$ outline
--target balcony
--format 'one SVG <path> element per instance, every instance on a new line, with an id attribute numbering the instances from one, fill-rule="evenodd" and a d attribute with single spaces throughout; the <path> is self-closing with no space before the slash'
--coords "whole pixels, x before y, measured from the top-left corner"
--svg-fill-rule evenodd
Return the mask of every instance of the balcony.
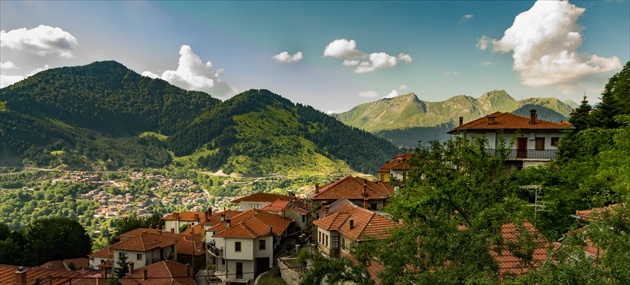
<path id="1" fill-rule="evenodd" d="M 511 149 L 508 155 L 508 159 L 511 160 L 537 159 L 550 160 L 554 160 L 557 155 L 557 150 L 553 149 L 554 150 L 521 150 Z M 488 153 L 492 156 L 496 155 L 497 149 L 488 149 Z"/>

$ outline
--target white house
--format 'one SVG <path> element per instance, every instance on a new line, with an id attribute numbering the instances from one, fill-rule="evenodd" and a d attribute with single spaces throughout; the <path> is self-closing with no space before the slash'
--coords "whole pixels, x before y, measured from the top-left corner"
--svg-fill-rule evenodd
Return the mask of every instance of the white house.
<path id="1" fill-rule="evenodd" d="M 548 162 L 556 158 L 557 146 L 563 131 L 574 128 L 570 123 L 566 122 L 558 123 L 537 119 L 536 110 L 533 108 L 530 112 L 530 118 L 523 117 L 508 113 L 497 112 L 464 124 L 462 116 L 459 119 L 459 126 L 448 133 L 460 136 L 467 139 L 471 139 L 475 136 L 482 136 L 487 138 L 488 142 L 487 148 L 491 154 L 494 154 L 502 137 L 508 144 L 514 138 L 516 139 L 510 147 L 511 151 L 508 163 L 519 168 L 524 168 L 541 164 Z"/>
<path id="2" fill-rule="evenodd" d="M 205 212 L 175 212 L 171 214 L 162 217 L 165 223 L 164 229 L 176 233 L 180 233 L 180 229 L 185 225 L 189 225 L 194 226 L 206 220 L 206 217 L 212 216 L 212 209 L 210 208 Z"/>
<path id="3" fill-rule="evenodd" d="M 260 209 L 271 204 L 273 202 L 278 200 L 289 201 L 297 199 L 295 196 L 282 195 L 269 193 L 259 192 L 260 193 L 255 193 L 248 196 L 243 197 L 233 200 L 232 203 L 238 203 L 241 211 L 244 211 L 254 209 Z"/>
<path id="4" fill-rule="evenodd" d="M 132 261 L 135 268 L 140 268 L 153 263 L 164 260 L 177 260 L 177 249 L 176 245 L 179 239 L 174 237 L 161 234 L 149 233 L 147 232 L 126 240 L 121 241 L 109 247 L 113 252 L 113 256 L 114 266 L 118 266 L 118 262 L 125 253 L 128 263 Z"/>
<path id="5" fill-rule="evenodd" d="M 259 210 L 253 209 L 244 212 L 214 226 L 207 232 L 206 237 L 209 258 L 208 269 L 216 277 L 221 280 L 222 284 L 252 284 L 255 277 L 273 267 L 273 251 L 276 242 L 280 240 L 293 220 Z"/>

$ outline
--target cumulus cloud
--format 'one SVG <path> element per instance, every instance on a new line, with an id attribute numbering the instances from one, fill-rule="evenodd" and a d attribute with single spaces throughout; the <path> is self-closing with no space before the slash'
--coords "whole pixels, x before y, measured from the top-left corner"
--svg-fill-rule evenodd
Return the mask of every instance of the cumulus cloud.
<path id="1" fill-rule="evenodd" d="M 369 98 L 374 98 L 379 96 L 379 93 L 375 91 L 370 90 L 368 91 L 361 91 L 359 94 L 360 97 Z"/>
<path id="2" fill-rule="evenodd" d="M 408 86 L 406 85 L 400 85 L 399 88 L 400 90 L 404 90 L 408 89 Z"/>
<path id="3" fill-rule="evenodd" d="M 273 56 L 271 58 L 280 62 L 288 63 L 299 62 L 303 57 L 303 53 L 299 51 L 292 55 L 291 55 L 286 51 L 285 51 Z"/>
<path id="4" fill-rule="evenodd" d="M 385 98 L 393 98 L 399 96 L 399 94 L 397 90 L 392 90 L 389 94 L 384 97 Z"/>
<path id="5" fill-rule="evenodd" d="M 469 20 L 475 17 L 474 16 L 473 14 L 466 14 L 462 16 L 462 20 L 464 21 Z"/>
<path id="6" fill-rule="evenodd" d="M 366 53 L 357 49 L 356 41 L 344 39 L 337 39 L 328 44 L 325 48 L 323 57 L 327 57 L 343 59 L 342 66 L 354 67 L 354 73 L 365 73 L 374 71 L 380 68 L 390 68 L 396 66 L 399 61 L 410 62 L 414 59 L 408 54 L 400 53 L 397 58 L 384 52 Z"/>
<path id="7" fill-rule="evenodd" d="M 1 76 L 0 74 L 0 88 L 3 88 L 11 85 L 24 79 L 25 77 L 18 75 L 6 75 L 2 74 Z"/>
<path id="8" fill-rule="evenodd" d="M 206 92 L 212 95 L 220 96 L 233 95 L 238 91 L 221 80 L 220 75 L 223 69 L 215 70 L 210 61 L 204 63 L 198 55 L 194 53 L 190 46 L 186 45 L 182 45 L 180 49 L 180 56 L 177 69 L 164 71 L 161 76 L 149 71 L 144 71 L 141 75 L 152 78 L 160 78 L 183 89 L 201 91 Z"/>
<path id="9" fill-rule="evenodd" d="M 64 57 L 69 58 L 73 57 L 72 51 L 77 47 L 78 41 L 74 36 L 58 27 L 53 27 L 41 25 L 33 29 L 20 28 L 6 32 L 5 30 L 0 30 L 0 47 L 5 47 L 10 49 L 24 51 L 36 54 L 40 56 L 44 56 L 54 54 Z"/>
<path id="10" fill-rule="evenodd" d="M 477 47 L 482 50 L 492 47 L 493 52 L 512 52 L 513 61 L 513 69 L 518 72 L 522 84 L 533 87 L 556 86 L 568 91 L 567 86 L 576 84 L 592 76 L 621 68 L 620 60 L 616 57 L 607 58 L 581 53 L 577 51 L 582 44 L 582 37 L 580 33 L 584 28 L 577 23 L 578 19 L 586 10 L 564 1 L 538 1 L 527 11 L 523 12 L 516 17 L 511 27 L 507 29 L 501 39 L 493 39 L 484 35 L 478 40 Z"/>
<path id="11" fill-rule="evenodd" d="M 10 61 L 5 61 L 7 62 L 0 62 L 0 69 L 8 70 L 15 69 L 19 69 L 14 63 Z"/>

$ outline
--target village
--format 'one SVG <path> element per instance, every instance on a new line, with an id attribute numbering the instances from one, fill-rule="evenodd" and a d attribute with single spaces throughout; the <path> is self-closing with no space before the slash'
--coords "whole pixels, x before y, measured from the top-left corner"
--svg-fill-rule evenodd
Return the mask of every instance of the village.
<path id="1" fill-rule="evenodd" d="M 351 248 L 356 245 L 386 238 L 396 229 L 403 226 L 402 220 L 394 220 L 391 214 L 384 212 L 391 198 L 404 188 L 409 172 L 416 168 L 411 164 L 412 154 L 406 153 L 394 157 L 379 168 L 375 180 L 349 175 L 323 184 L 315 183 L 312 193 L 298 196 L 291 190 L 286 195 L 260 192 L 240 197 L 222 197 L 215 200 L 216 204 L 208 205 L 207 201 L 213 198 L 205 191 L 187 191 L 195 186 L 190 180 L 167 178 L 163 176 L 136 172 L 131 174 L 130 181 L 149 180 L 156 182 L 150 190 L 166 189 L 166 195 L 160 196 L 129 192 L 116 195 L 98 188 L 81 195 L 80 199 L 94 200 L 100 205 L 94 211 L 94 218 L 121 217 L 131 214 L 146 218 L 151 204 L 185 204 L 188 208 L 184 211 L 175 211 L 162 217 L 163 225 L 135 229 L 118 235 L 119 241 L 91 254 L 87 257 L 49 262 L 39 267 L 27 268 L 0 267 L 2 280 L 16 281 L 8 284 L 25 285 L 29 279 L 55 276 L 51 284 L 105 284 L 115 275 L 121 284 L 179 284 L 194 285 L 217 284 L 257 284 L 260 277 L 273 268 L 278 268 L 282 279 L 288 284 L 299 284 L 309 265 L 300 263 L 296 257 L 301 251 L 316 252 L 328 258 L 353 258 Z M 510 129 L 518 133 L 517 143 L 506 163 L 511 167 L 520 169 L 553 161 L 561 130 L 572 126 L 538 120 L 533 109 L 529 118 L 503 113 L 496 113 L 465 124 L 461 120 L 455 131 L 464 136 L 477 133 L 488 136 L 491 140 L 487 152 L 494 152 L 499 135 Z M 524 265 L 519 254 L 508 251 L 489 253 L 497 261 L 501 274 L 524 274 L 533 267 L 541 267 L 548 259 L 547 248 L 561 246 L 541 238 L 535 240 L 530 267 Z M 128 182 L 118 179 L 103 181 L 96 175 L 83 172 L 74 172 L 62 179 L 66 181 L 81 181 L 128 191 Z M 505 224 L 500 227 L 505 240 L 518 239 L 522 232 L 517 225 Z M 373 260 L 367 270 L 374 283 L 379 284 L 378 274 L 384 265 L 378 260 Z M 607 209 L 578 210 L 574 218 L 589 222 L 593 212 L 601 212 Z M 599 249 L 591 244 L 585 248 L 585 254 L 597 259 Z M 528 234 L 535 234 L 536 230 L 532 223 L 526 222 L 522 225 Z"/>

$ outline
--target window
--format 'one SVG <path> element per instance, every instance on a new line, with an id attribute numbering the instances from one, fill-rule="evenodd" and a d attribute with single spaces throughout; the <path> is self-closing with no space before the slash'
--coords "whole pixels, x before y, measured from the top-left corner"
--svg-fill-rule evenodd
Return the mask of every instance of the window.
<path id="1" fill-rule="evenodd" d="M 328 247 L 329 246 L 328 243 L 328 235 L 324 235 L 325 239 L 325 246 Z"/>
<path id="2" fill-rule="evenodd" d="M 302 223 L 305 223 L 306 221 L 306 215 L 302 215 Z"/>
<path id="3" fill-rule="evenodd" d="M 241 262 L 237 262 L 236 265 L 236 278 L 238 279 L 242 279 L 243 277 L 243 263 Z"/>
<path id="4" fill-rule="evenodd" d="M 545 138 L 543 137 L 539 137 L 535 138 L 535 150 L 544 150 Z"/>
<path id="5" fill-rule="evenodd" d="M 123 257 L 124 252 L 123 254 L 123 252 L 119 252 L 119 256 L 118 254 L 119 259 L 122 259 Z"/>
<path id="6" fill-rule="evenodd" d="M 259 250 L 265 250 L 266 246 L 266 241 L 264 240 L 259 240 Z"/>
<path id="7" fill-rule="evenodd" d="M 142 254 L 137 254 L 137 258 L 136 259 L 140 261 L 141 259 L 142 261 Z"/>
<path id="8" fill-rule="evenodd" d="M 338 248 L 339 246 L 339 238 L 338 236 L 335 236 L 331 237 L 331 240 L 332 248 Z"/>
<path id="9" fill-rule="evenodd" d="M 241 252 L 241 242 L 235 242 L 235 252 Z"/>
<path id="10" fill-rule="evenodd" d="M 561 138 L 557 137 L 552 137 L 551 140 L 551 146 L 557 147 L 558 145 L 559 139 Z"/>

